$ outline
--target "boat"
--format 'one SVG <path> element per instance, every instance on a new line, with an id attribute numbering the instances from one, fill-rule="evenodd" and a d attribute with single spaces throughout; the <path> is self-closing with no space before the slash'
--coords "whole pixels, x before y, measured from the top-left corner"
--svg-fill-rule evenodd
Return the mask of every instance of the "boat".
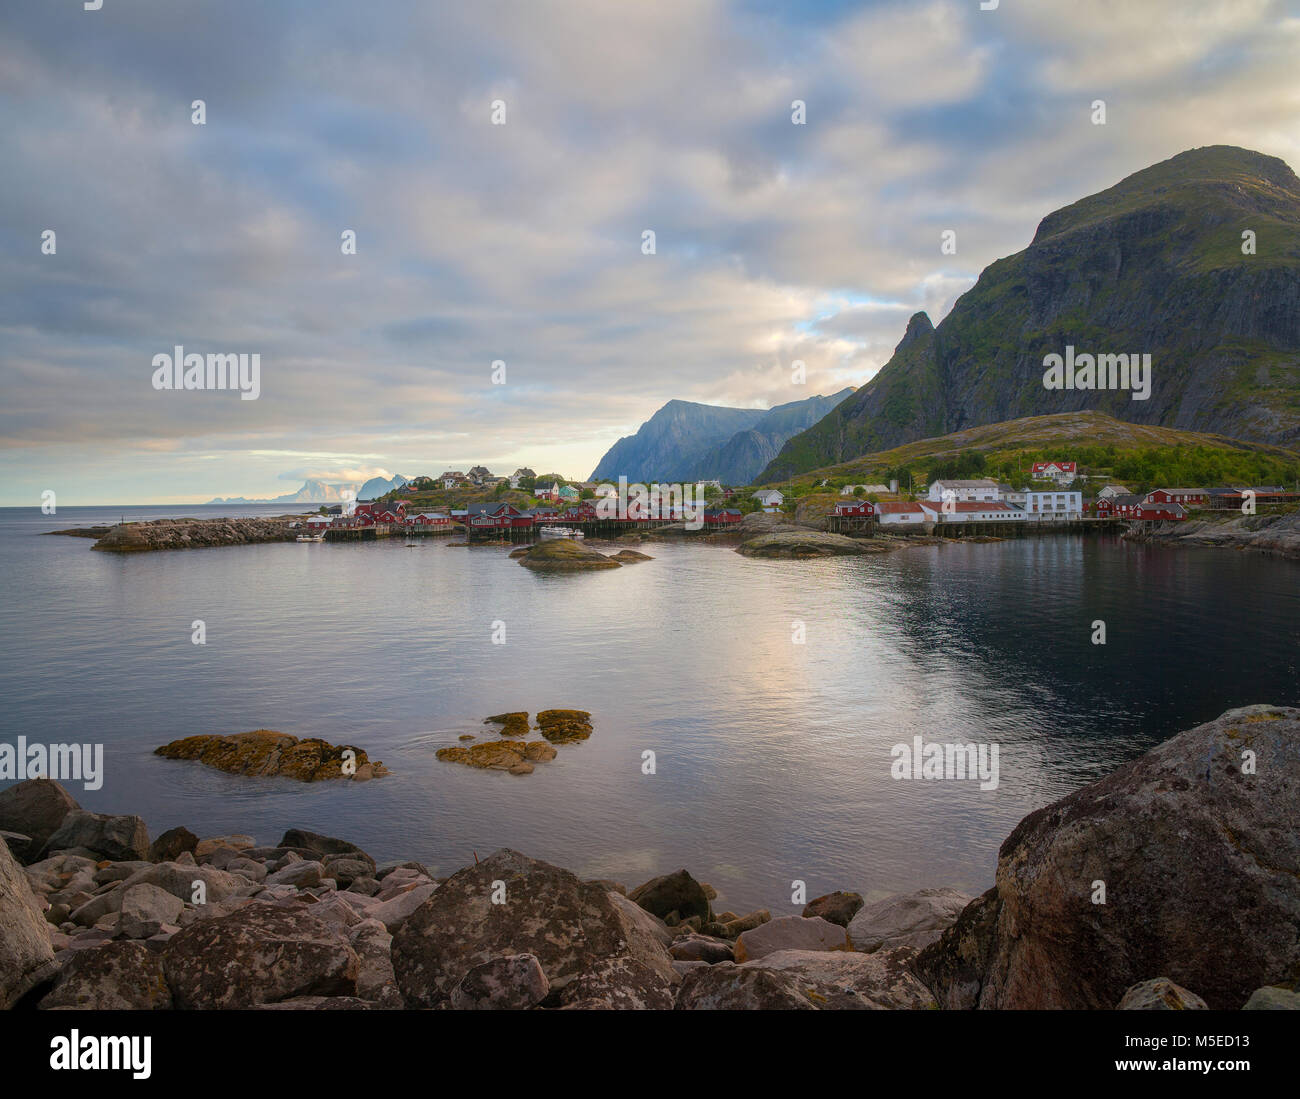
<path id="1" fill-rule="evenodd" d="M 580 540 L 585 537 L 581 529 L 547 525 L 538 527 L 538 533 L 541 538 L 567 538 Z"/>
<path id="2" fill-rule="evenodd" d="M 301 533 L 296 536 L 296 541 L 301 543 L 306 542 L 324 542 L 324 533 Z"/>

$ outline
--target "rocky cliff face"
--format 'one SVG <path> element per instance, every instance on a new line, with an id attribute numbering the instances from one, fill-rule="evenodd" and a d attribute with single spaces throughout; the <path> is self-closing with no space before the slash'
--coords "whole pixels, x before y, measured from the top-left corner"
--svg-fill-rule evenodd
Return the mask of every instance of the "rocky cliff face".
<path id="1" fill-rule="evenodd" d="M 894 355 L 875 378 L 811 429 L 790 439 L 758 479 L 764 483 L 916 440 L 1015 418 L 1091 409 L 1136 423 L 1216 433 L 1253 441 L 1289 444 L 1300 438 L 1300 180 L 1283 161 L 1242 149 L 1218 145 L 1183 153 L 1044 218 L 1028 249 L 991 264 L 935 330 L 924 313 L 914 316 Z M 1148 400 L 1132 400 L 1130 391 L 1048 390 L 1043 386 L 1044 356 L 1064 353 L 1067 345 L 1090 354 L 1151 354 L 1153 380 Z M 1242 254 L 1245 231 L 1254 232 L 1255 254 Z"/>
<path id="2" fill-rule="evenodd" d="M 787 439 L 819 421 L 854 391 L 846 389 L 829 396 L 819 395 L 766 410 L 728 408 L 675 400 L 667 403 L 632 436 L 621 439 L 604 456 L 590 479 L 611 481 L 624 474 L 631 482 L 677 482 L 717 478 L 727 484 L 747 484 L 778 452 Z"/>

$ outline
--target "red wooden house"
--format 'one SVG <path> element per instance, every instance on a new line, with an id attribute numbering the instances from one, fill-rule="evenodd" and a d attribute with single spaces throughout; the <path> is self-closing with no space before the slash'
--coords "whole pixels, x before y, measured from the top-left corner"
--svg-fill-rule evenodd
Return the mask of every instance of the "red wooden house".
<path id="1" fill-rule="evenodd" d="M 852 500 L 844 502 L 837 502 L 834 506 L 832 514 L 838 517 L 867 517 L 875 515 L 875 505 L 869 501 Z"/>
<path id="2" fill-rule="evenodd" d="M 704 521 L 706 525 L 720 526 L 738 523 L 743 519 L 742 512 L 736 508 L 721 508 L 717 509 L 709 509 L 704 512 Z"/>
<path id="3" fill-rule="evenodd" d="M 1207 502 L 1209 495 L 1209 490 L 1202 488 L 1176 488 L 1172 489 L 1157 489 L 1148 493 L 1143 502 L 1149 504 L 1179 504 L 1185 506 L 1201 506 Z"/>
<path id="4" fill-rule="evenodd" d="M 1178 503 L 1149 503 L 1143 502 L 1136 507 L 1131 517 L 1141 521 L 1179 521 L 1188 519 L 1188 512 Z"/>

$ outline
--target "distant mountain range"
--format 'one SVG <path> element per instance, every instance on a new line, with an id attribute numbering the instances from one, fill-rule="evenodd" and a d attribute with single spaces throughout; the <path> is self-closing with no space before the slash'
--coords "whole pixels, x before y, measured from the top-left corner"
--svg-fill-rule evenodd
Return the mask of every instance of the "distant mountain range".
<path id="1" fill-rule="evenodd" d="M 764 484 L 918 440 L 1029 416 L 1093 410 L 1133 423 L 1231 436 L 1253 442 L 1294 445 L 1300 437 L 1300 179 L 1282 160 L 1228 145 L 1186 151 L 1045 217 L 1027 249 L 991 264 L 936 329 L 925 312 L 914 315 L 892 358 L 875 377 L 815 426 L 791 438 L 756 480 Z M 1129 390 L 1047 389 L 1043 383 L 1045 355 L 1066 353 L 1067 345 L 1090 355 L 1151 354 L 1150 398 L 1134 401 Z"/>
<path id="2" fill-rule="evenodd" d="M 673 400 L 661 407 L 634 435 L 621 438 L 603 457 L 589 480 L 612 481 L 623 475 L 633 482 L 683 482 L 717 478 L 725 484 L 745 485 L 773 459 L 789 438 L 820 420 L 854 392 L 850 387 L 830 396 L 816 396 L 768 409 L 743 409 Z"/>
<path id="3" fill-rule="evenodd" d="M 395 475 L 390 479 L 375 476 L 358 487 L 355 483 L 327 483 L 314 479 L 305 480 L 303 484 L 296 492 L 272 498 L 252 499 L 242 497 L 214 498 L 208 504 L 260 504 L 264 503 L 285 504 L 327 504 L 342 503 L 349 499 L 348 492 L 355 488 L 357 500 L 374 499 L 408 483 L 408 479 L 399 475 Z"/>

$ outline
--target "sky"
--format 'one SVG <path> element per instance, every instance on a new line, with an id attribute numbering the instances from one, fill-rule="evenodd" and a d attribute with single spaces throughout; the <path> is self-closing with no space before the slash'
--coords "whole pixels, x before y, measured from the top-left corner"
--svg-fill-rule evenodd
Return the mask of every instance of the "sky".
<path id="1" fill-rule="evenodd" d="M 607 448 L 671 399 L 762 408 L 867 382 L 888 359 L 913 313 L 925 309 L 936 325 L 989 262 L 1025 248 L 1045 214 L 1190 147 L 1233 143 L 1300 164 L 1300 3 L 1274 0 L 998 0 L 859 3 L 695 0 L 429 3 L 340 0 L 111 0 L 88 12 L 80 0 L 5 0 L 0 15 L 0 506 L 37 506 L 48 489 L 62 505 L 201 502 L 215 496 L 275 497 L 314 477 L 331 483 L 483 466 L 587 477 Z M 155 388 L 155 355 L 259 354 L 260 393 Z"/>

